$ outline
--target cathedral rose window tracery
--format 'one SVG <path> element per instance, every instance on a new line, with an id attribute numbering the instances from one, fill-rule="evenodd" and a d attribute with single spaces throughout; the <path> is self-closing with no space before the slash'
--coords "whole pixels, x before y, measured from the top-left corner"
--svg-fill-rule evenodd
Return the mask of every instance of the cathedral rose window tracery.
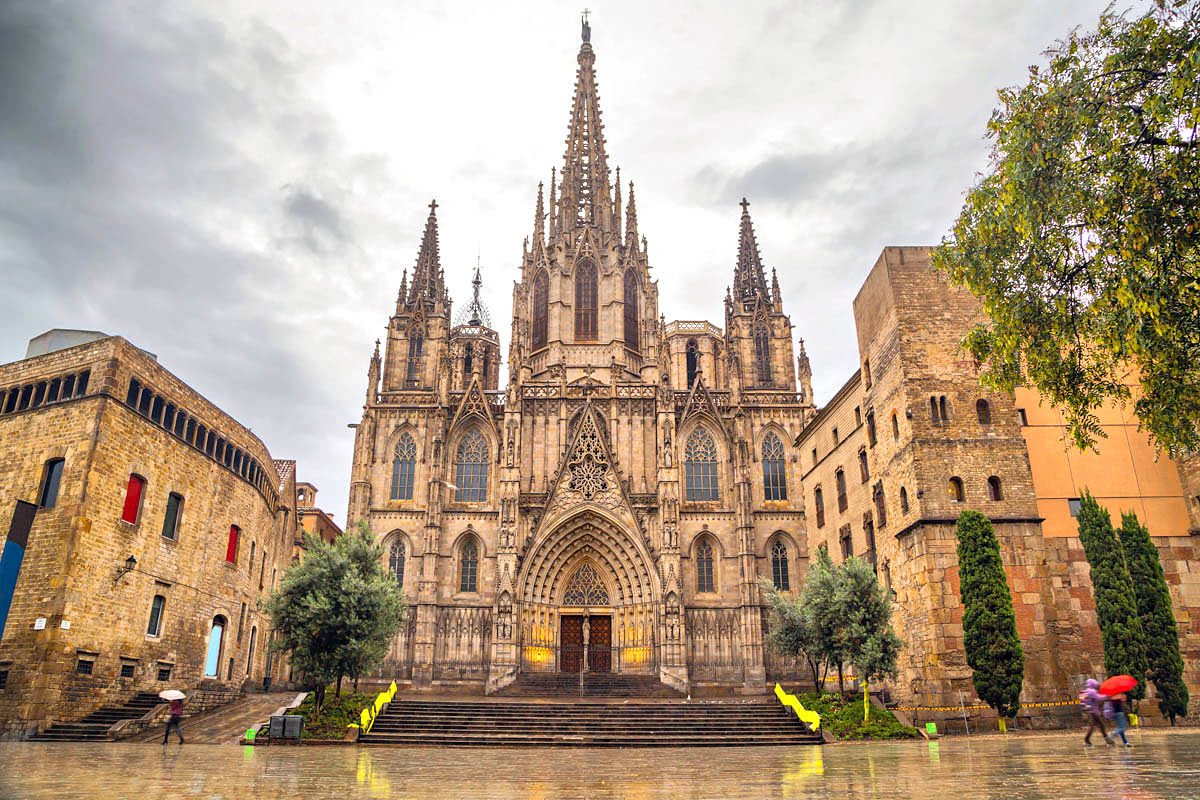
<path id="1" fill-rule="evenodd" d="M 567 584 L 563 598 L 563 604 L 568 606 L 609 605 L 610 601 L 608 592 L 594 567 L 589 564 L 585 564 L 576 571 Z"/>
<path id="2" fill-rule="evenodd" d="M 609 489 L 608 474 L 608 466 L 600 436 L 593 419 L 589 417 L 583 424 L 572 458 L 568 465 L 570 477 L 568 488 L 581 494 L 585 500 L 591 500 L 597 495 Z"/>

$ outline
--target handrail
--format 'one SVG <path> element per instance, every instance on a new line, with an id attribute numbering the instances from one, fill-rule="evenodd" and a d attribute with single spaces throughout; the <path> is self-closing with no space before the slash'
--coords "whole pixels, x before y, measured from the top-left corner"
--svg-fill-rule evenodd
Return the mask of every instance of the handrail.
<path id="1" fill-rule="evenodd" d="M 368 733 L 380 711 L 384 705 L 391 702 L 397 690 L 394 679 L 387 690 L 379 693 L 371 705 L 364 708 L 360 713 L 360 722 L 348 724 L 347 728 L 359 728 L 362 733 Z"/>
<path id="2" fill-rule="evenodd" d="M 140 717 L 119 720 L 109 727 L 106 732 L 106 739 L 114 740 L 127 733 L 126 729 L 140 726 L 136 732 L 143 730 L 148 727 L 160 713 L 168 707 L 169 703 L 159 703 L 152 707 Z"/>
<path id="3" fill-rule="evenodd" d="M 780 684 L 776 683 L 774 693 L 783 706 L 790 708 L 795 712 L 800 721 L 809 725 L 814 732 L 820 729 L 820 716 L 817 712 L 810 710 L 804 708 L 797 697 L 783 690 Z"/>

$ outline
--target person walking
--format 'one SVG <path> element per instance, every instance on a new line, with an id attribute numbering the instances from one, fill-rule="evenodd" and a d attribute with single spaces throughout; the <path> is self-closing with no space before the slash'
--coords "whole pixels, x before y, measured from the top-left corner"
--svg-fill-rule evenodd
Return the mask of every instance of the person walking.
<path id="1" fill-rule="evenodd" d="M 168 742 L 171 730 L 174 729 L 178 736 L 180 745 L 184 743 L 180 725 L 183 713 L 183 703 L 182 699 L 176 698 L 169 701 L 169 716 L 162 744 L 165 746 Z"/>
<path id="2" fill-rule="evenodd" d="M 1128 725 L 1126 707 L 1127 695 L 1123 692 L 1112 696 L 1109 700 L 1112 710 L 1115 722 L 1115 730 L 1106 736 L 1106 740 L 1110 742 L 1114 741 L 1115 737 L 1119 735 L 1126 748 L 1131 747 L 1125 735 Z"/>
<path id="3" fill-rule="evenodd" d="M 1085 684 L 1085 689 L 1079 696 L 1079 701 L 1088 719 L 1088 727 L 1084 739 L 1085 745 L 1090 746 L 1093 733 L 1097 728 L 1108 743 L 1107 732 L 1104 725 L 1102 713 L 1105 697 L 1098 692 L 1099 681 L 1092 679 L 1088 679 Z"/>

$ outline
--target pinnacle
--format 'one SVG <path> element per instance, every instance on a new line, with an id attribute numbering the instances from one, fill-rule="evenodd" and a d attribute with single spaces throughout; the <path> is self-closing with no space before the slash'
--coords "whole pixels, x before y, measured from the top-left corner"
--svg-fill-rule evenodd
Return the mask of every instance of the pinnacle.
<path id="1" fill-rule="evenodd" d="M 408 302 L 414 302 L 420 299 L 432 300 L 445 297 L 444 279 L 440 261 L 436 212 L 437 205 L 436 200 L 432 200 L 429 205 L 430 211 L 427 220 L 414 271 L 413 279 L 409 289 Z"/>
<path id="2" fill-rule="evenodd" d="M 752 300 L 758 298 L 770 305 L 771 295 L 766 284 L 764 270 L 759 253 L 752 222 L 748 209 L 749 201 L 744 197 L 741 202 L 742 211 L 739 235 L 739 250 L 735 270 L 733 292 L 735 298 L 742 301 Z"/>

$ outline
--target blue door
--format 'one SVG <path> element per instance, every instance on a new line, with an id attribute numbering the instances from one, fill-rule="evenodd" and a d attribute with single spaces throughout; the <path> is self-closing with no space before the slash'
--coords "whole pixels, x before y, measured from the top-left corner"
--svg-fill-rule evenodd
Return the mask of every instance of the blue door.
<path id="1" fill-rule="evenodd" d="M 210 635 L 204 675 L 208 677 L 218 677 L 224 624 L 221 618 L 214 620 Z"/>

